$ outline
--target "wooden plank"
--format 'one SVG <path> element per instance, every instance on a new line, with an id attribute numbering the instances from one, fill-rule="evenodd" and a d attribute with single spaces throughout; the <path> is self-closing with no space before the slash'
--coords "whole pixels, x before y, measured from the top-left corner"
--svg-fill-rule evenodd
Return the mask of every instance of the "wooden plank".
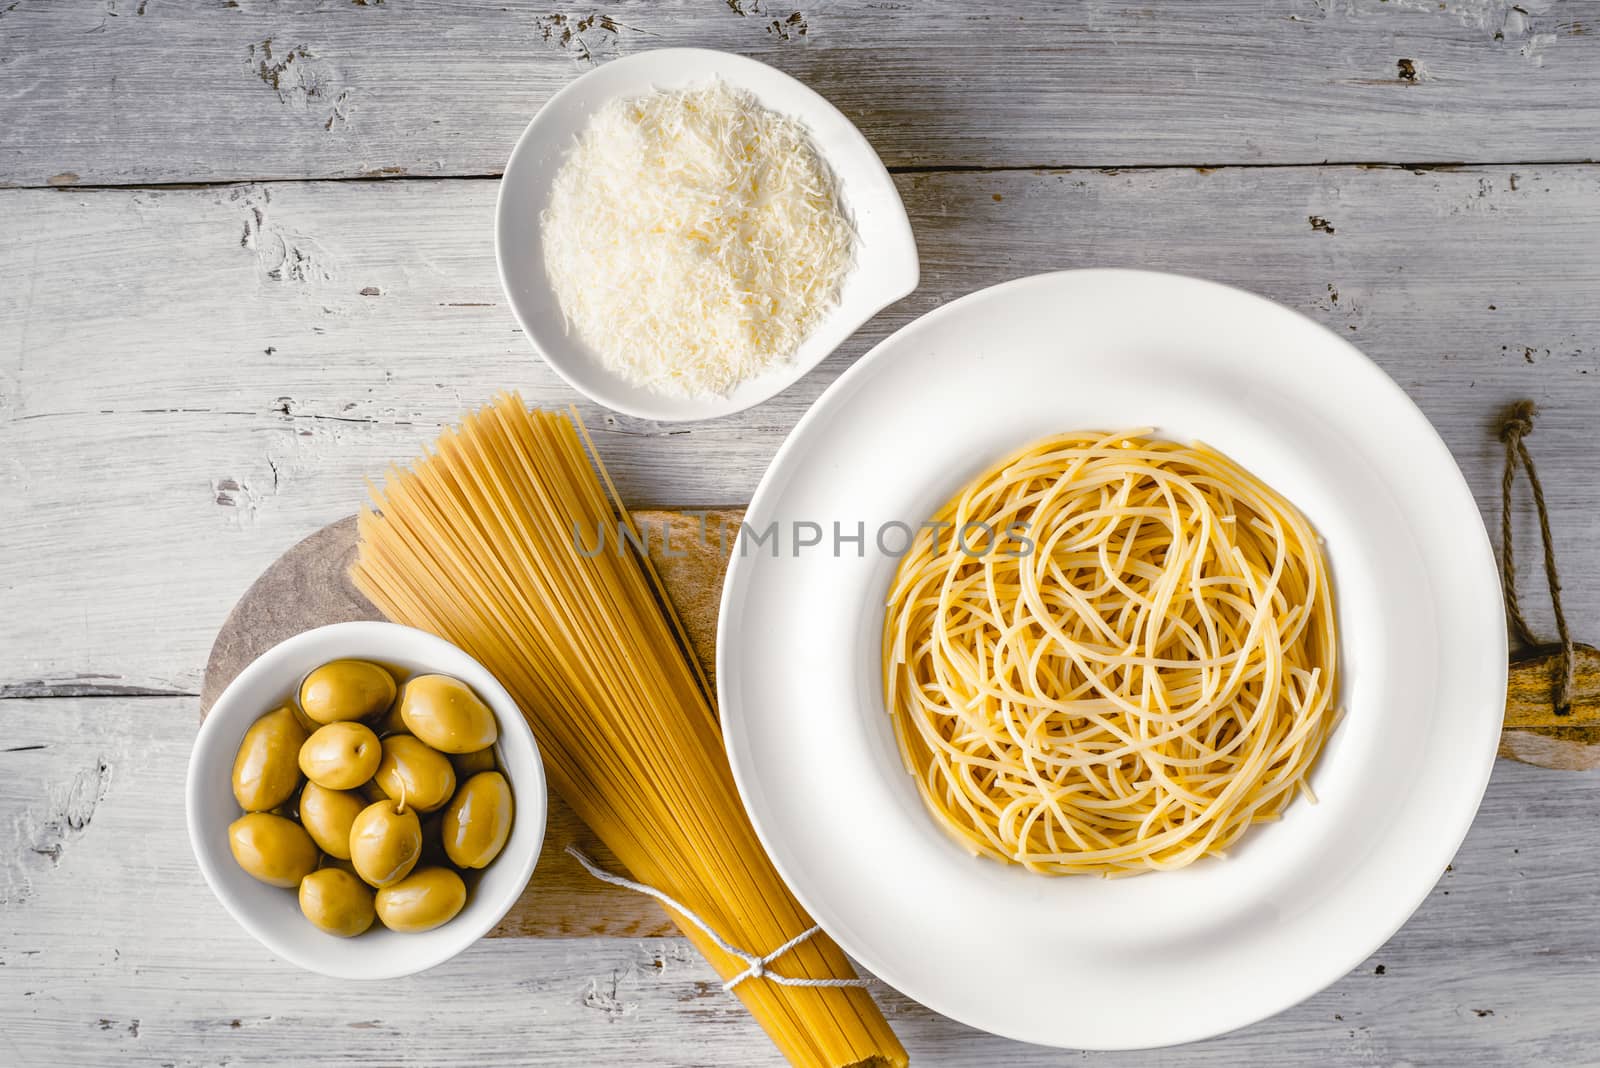
<path id="1" fill-rule="evenodd" d="M 464 407 L 512 385 L 537 402 L 563 405 L 575 397 L 532 353 L 503 304 L 488 236 L 495 182 L 321 183 L 152 191 L 0 192 L 0 276 L 23 284 L 0 286 L 0 560 L 0 695 L 196 691 L 210 641 L 244 587 L 285 549 L 362 501 L 364 479 L 410 457 Z M 1600 625 L 1600 483 L 1592 419 L 1600 404 L 1600 166 L 1432 170 L 1310 168 L 908 175 L 899 179 L 923 251 L 924 284 L 785 394 L 749 412 L 704 424 L 654 425 L 580 405 L 628 501 L 636 506 L 744 503 L 788 429 L 828 383 L 886 332 L 960 293 L 1049 268 L 1126 264 L 1211 276 L 1284 301 L 1350 338 L 1391 372 L 1440 429 L 1490 517 L 1497 516 L 1501 455 L 1491 418 L 1512 397 L 1531 396 L 1545 407 L 1530 442 L 1548 489 L 1575 637 L 1593 642 Z M 1552 629 L 1536 573 L 1524 567 L 1524 594 L 1539 632 Z M 1537 546 L 1537 529 L 1520 511 L 1518 544 Z"/>
<path id="2" fill-rule="evenodd" d="M 1600 4 L 1590 0 L 1226 0 L 1205 4 L 1115 0 L 930 5 L 862 0 L 623 1 L 566 9 L 526 0 L 484 4 L 323 0 L 292 5 L 260 0 L 7 0 L 0 4 L 0 94 L 8 112 L 0 130 L 0 184 L 37 185 L 180 182 L 278 178 L 497 174 L 527 120 L 552 93 L 595 64 L 650 48 L 704 46 L 749 54 L 796 75 L 839 105 L 894 167 L 1077 165 L 1570 160 L 1600 158 Z"/>
<path id="3" fill-rule="evenodd" d="M 759 1030 L 682 938 L 492 939 L 424 975 L 378 984 L 327 981 L 272 958 L 226 915 L 195 871 L 184 828 L 182 782 L 195 727 L 192 699 L 0 701 L 0 928 L 0 1060 L 18 1065 L 104 1063 L 278 1065 L 397 1063 L 424 1065 L 594 1064 L 772 1066 L 779 1061 Z M 1500 763 L 1473 833 L 1426 903 L 1389 944 L 1336 985 L 1272 1020 L 1219 1039 L 1168 1052 L 1083 1057 L 1092 1064 L 1228 1066 L 1240 1064 L 1575 1064 L 1588 1062 L 1600 1037 L 1600 927 L 1593 922 L 1600 855 L 1591 847 L 1600 805 L 1591 777 Z M 873 990 L 919 1064 L 1059 1066 L 1063 1054 L 988 1037 L 939 1017 L 880 985 Z"/>

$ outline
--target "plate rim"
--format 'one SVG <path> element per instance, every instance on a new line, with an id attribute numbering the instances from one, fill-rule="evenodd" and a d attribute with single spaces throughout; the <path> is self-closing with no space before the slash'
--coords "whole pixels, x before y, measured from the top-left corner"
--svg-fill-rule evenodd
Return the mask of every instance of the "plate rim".
<path id="1" fill-rule="evenodd" d="M 1242 288 L 1191 275 L 1134 268 L 1076 268 L 1023 276 L 969 292 L 909 321 L 876 344 L 826 388 L 791 429 L 769 463 L 746 510 L 746 522 L 759 525 L 773 496 L 782 491 L 775 482 L 788 468 L 808 425 L 830 414 L 832 406 L 851 391 L 857 379 L 870 375 L 898 344 L 902 334 L 959 313 L 964 307 L 1022 288 L 1114 278 L 1131 285 L 1175 283 L 1212 290 L 1293 315 L 1335 342 L 1346 358 L 1374 373 L 1374 385 L 1397 399 L 1416 429 L 1432 438 L 1449 462 L 1454 475 L 1446 491 L 1477 518 L 1476 535 L 1464 534 L 1463 552 L 1478 556 L 1476 599 L 1493 602 L 1494 612 L 1485 614 L 1483 656 L 1492 656 L 1500 698 L 1494 710 L 1495 736 L 1485 735 L 1475 768 L 1464 768 L 1462 798 L 1471 798 L 1433 841 L 1440 844 L 1440 873 L 1460 848 L 1475 821 L 1495 765 L 1500 727 L 1503 723 L 1509 647 L 1496 559 L 1486 526 L 1458 461 L 1425 413 L 1381 366 L 1349 341 L 1301 311 Z M 1274 1017 L 1330 987 L 1393 938 L 1430 896 L 1437 878 L 1395 908 L 1382 925 L 1383 937 L 1369 947 L 1363 939 L 1354 952 L 1328 954 L 1340 967 L 1316 969 L 1315 981 L 1266 1000 L 1244 1020 L 1218 1027 L 1204 1025 L 1154 1042 L 1135 1040 L 1085 1045 L 1042 1034 L 995 1028 L 927 993 L 919 978 L 881 967 L 881 958 L 870 949 L 840 936 L 831 912 L 793 878 L 782 852 L 759 820 L 749 780 L 756 772 L 741 761 L 742 717 L 730 714 L 731 650 L 728 623 L 733 602 L 743 597 L 758 563 L 733 552 L 721 592 L 716 653 L 718 714 L 726 751 L 740 797 L 760 841 L 791 892 L 824 931 L 859 965 L 914 1001 L 959 1023 L 1018 1041 L 1066 1049 L 1128 1050 L 1170 1047 L 1234 1032 Z"/>

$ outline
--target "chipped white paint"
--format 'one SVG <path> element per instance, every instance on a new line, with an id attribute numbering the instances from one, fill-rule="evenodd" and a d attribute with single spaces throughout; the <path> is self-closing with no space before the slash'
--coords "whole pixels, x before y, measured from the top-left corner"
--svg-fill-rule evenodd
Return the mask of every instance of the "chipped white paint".
<path id="1" fill-rule="evenodd" d="M 521 128 L 547 97 L 584 69 L 617 56 L 668 46 L 710 46 L 753 55 L 803 79 L 855 120 L 891 166 L 987 166 L 1564 160 L 1600 158 L 1600 6 L 1592 0 L 1217 0 L 1204 4 L 1124 0 L 989 4 L 886 3 L 881 0 L 700 0 L 670 4 L 633 0 L 558 9 L 534 0 L 482 4 L 394 2 L 282 4 L 264 0 L 150 0 L 143 15 L 88 0 L 0 1 L 0 98 L 9 102 L 0 133 L 0 184 L 53 185 L 318 177 L 482 175 L 499 173 Z M 1402 58 L 1426 77 L 1401 77 Z"/>
<path id="2" fill-rule="evenodd" d="M 58 866 L 64 852 L 88 827 L 111 782 L 112 768 L 102 753 L 89 766 L 77 769 L 67 780 L 43 782 L 38 801 L 24 805 L 16 812 L 11 828 L 12 840 L 5 842 L 4 857 L 6 869 L 0 888 L 0 903 L 22 902 L 33 894 L 33 873 Z M 34 751 L 15 747 L 7 749 L 11 755 Z"/>
<path id="3" fill-rule="evenodd" d="M 0 192 L 0 699 L 0 737 L 0 1064 L 83 1064 L 774 1065 L 771 1046 L 682 939 L 494 939 L 431 973 L 381 985 L 329 983 L 274 961 L 225 916 L 194 869 L 185 838 L 181 787 L 197 709 L 193 693 L 212 636 L 236 596 L 285 546 L 356 506 L 364 479 L 417 450 L 446 420 L 507 384 L 546 404 L 574 398 L 529 351 L 501 301 L 489 239 L 492 181 L 296 183 L 100 191 L 77 185 L 495 174 L 532 111 L 583 68 L 648 47 L 709 45 L 754 55 L 800 77 L 840 105 L 895 168 L 1172 165 L 1170 170 L 900 174 L 923 257 L 924 285 L 779 399 L 730 419 L 672 428 L 583 408 L 630 501 L 640 504 L 742 503 L 797 416 L 842 369 L 891 329 L 959 294 L 1032 271 L 1075 266 L 1140 265 L 1216 277 L 1281 300 L 1348 336 L 1387 369 L 1435 422 L 1492 517 L 1501 458 L 1489 422 L 1505 401 L 1530 395 L 1546 408 L 1531 443 L 1549 492 L 1575 634 L 1600 640 L 1600 303 L 1600 166 L 1527 163 L 1600 158 L 1600 4 L 1592 0 L 1228 0 L 1202 5 L 1131 0 L 942 6 L 859 0 L 633 0 L 559 10 L 527 0 L 484 5 L 401 0 L 284 4 L 261 0 L 0 0 L 0 185 L 55 187 Z M 1501 763 L 1474 831 L 1426 905 L 1381 952 L 1326 993 L 1242 1033 L 1172 1051 L 1080 1059 L 1105 1065 L 1584 1064 L 1600 1044 L 1599 795 L 1594 777 Z M 1053 1066 L 1078 1058 L 978 1035 L 877 986 L 874 992 L 919 1064 Z M 1325 161 L 1504 162 L 1462 171 L 1309 166 L 1196 172 L 1190 164 L 1319 164 Z M 1537 630 L 1550 623 L 1533 573 L 1523 579 Z M 1531 547 L 1537 533 L 1522 500 L 1516 537 Z"/>
<path id="4" fill-rule="evenodd" d="M 171 191 L 0 191 L 10 238 L 0 246 L 0 277 L 27 277 L 26 286 L 0 286 L 0 337 L 27 336 L 26 347 L 0 344 L 0 558 L 28 562 L 5 575 L 0 604 L 0 693 L 76 692 L 84 675 L 112 675 L 102 685 L 194 693 L 212 636 L 240 592 L 281 550 L 361 504 L 365 479 L 413 456 L 443 423 L 507 385 L 546 405 L 575 398 L 533 354 L 501 300 L 488 233 L 495 182 L 456 180 L 237 186 Z M 1546 406 L 1531 444 L 1550 490 L 1571 616 L 1578 636 L 1600 639 L 1600 457 L 1590 423 L 1600 404 L 1600 309 L 1593 249 L 1600 247 L 1600 165 L 1442 170 L 1315 168 L 911 175 L 899 179 L 922 250 L 924 285 L 785 394 L 747 413 L 707 423 L 666 427 L 581 406 L 629 501 L 638 504 L 742 504 L 790 427 L 821 390 L 872 343 L 913 316 L 973 289 L 1034 271 L 1090 265 L 1138 265 L 1217 277 L 1295 306 L 1351 339 L 1389 370 L 1439 427 L 1491 519 L 1497 507 L 1500 449 L 1489 424 L 1499 406 L 1526 394 Z M 243 230 L 294 236 L 327 270 L 292 282 L 262 270 L 262 248 L 240 247 Z M 1550 623 L 1532 571 L 1525 592 L 1542 630 Z M 1517 535 L 1530 547 L 1538 535 L 1526 518 Z"/>
<path id="5" fill-rule="evenodd" d="M 303 973 L 265 953 L 218 906 L 192 863 L 182 819 L 182 782 L 196 721 L 192 698 L 97 699 L 38 701 L 0 701 L 0 811 L 45 824 L 78 822 L 74 834 L 52 842 L 54 857 L 35 854 L 11 817 L 0 821 L 0 856 L 26 856 L 31 891 L 0 904 L 0 1061 L 22 1066 L 121 1062 L 292 1066 L 376 1062 L 434 1066 L 639 1064 L 777 1067 L 779 1060 L 759 1030 L 684 939 L 495 939 L 426 974 L 382 984 L 342 983 Z M 1479 822 L 1426 904 L 1387 946 L 1333 987 L 1272 1020 L 1216 1040 L 1156 1053 L 1075 1056 L 991 1038 L 934 1015 L 879 984 L 872 991 L 919 1064 L 944 1066 L 1155 1065 L 1220 1068 L 1246 1064 L 1314 1064 L 1337 1068 L 1424 1064 L 1578 1064 L 1591 1060 L 1600 992 L 1600 927 L 1592 921 L 1600 855 L 1590 846 L 1600 813 L 1593 777 L 1499 763 Z M 97 780 L 102 762 L 113 767 L 92 810 L 70 799 L 88 795 L 71 784 Z"/>

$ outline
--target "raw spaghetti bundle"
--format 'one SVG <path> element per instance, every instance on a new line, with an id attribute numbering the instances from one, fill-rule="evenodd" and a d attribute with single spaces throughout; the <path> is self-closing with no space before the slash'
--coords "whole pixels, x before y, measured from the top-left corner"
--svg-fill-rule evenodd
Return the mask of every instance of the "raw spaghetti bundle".
<path id="1" fill-rule="evenodd" d="M 519 396 L 501 394 L 489 407 L 470 415 L 409 471 L 393 470 L 359 520 L 360 544 L 351 577 L 391 619 L 440 634 L 480 660 L 512 693 L 533 728 L 554 787 L 637 879 L 668 894 L 736 946 L 765 955 L 813 927 L 768 860 L 744 812 L 725 756 L 714 707 L 646 558 L 629 548 L 585 554 L 578 543 L 625 516 L 607 477 L 604 488 L 572 420 L 564 414 L 527 410 Z M 859 1064 L 906 1065 L 907 1056 L 867 993 L 858 987 L 796 987 L 757 974 L 732 988 L 792 1063 L 819 1068 Z M 819 933 L 784 953 L 770 968 L 792 979 L 853 980 L 853 967 L 831 940 Z M 708 934 L 676 912 L 668 912 L 726 980 L 747 971 L 748 963 L 721 950 Z"/>
<path id="2" fill-rule="evenodd" d="M 1223 850 L 1255 822 L 1274 819 L 1299 792 L 1335 720 L 1336 645 L 1333 606 L 1319 538 L 1295 507 L 1261 481 L 1214 450 L 1124 434 L 1079 433 L 1046 439 L 1010 456 L 973 481 L 935 515 L 902 561 L 888 601 L 883 640 L 886 697 L 905 763 L 931 812 L 950 834 L 976 852 L 1047 874 L 1123 874 L 1177 868 Z"/>

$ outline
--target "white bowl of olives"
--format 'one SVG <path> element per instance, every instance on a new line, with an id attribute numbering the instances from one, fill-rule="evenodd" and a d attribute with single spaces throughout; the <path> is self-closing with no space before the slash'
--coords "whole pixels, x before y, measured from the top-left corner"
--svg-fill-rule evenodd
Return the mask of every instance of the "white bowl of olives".
<path id="1" fill-rule="evenodd" d="M 489 932 L 516 902 L 533 872 L 546 828 L 546 784 L 537 745 L 512 697 L 484 667 L 450 642 L 413 628 L 378 622 L 348 622 L 314 629 L 279 643 L 248 666 L 221 694 L 199 730 L 188 771 L 186 805 L 190 838 L 200 869 L 226 910 L 270 951 L 304 968 L 341 979 L 391 978 L 424 970 L 451 958 Z"/>

